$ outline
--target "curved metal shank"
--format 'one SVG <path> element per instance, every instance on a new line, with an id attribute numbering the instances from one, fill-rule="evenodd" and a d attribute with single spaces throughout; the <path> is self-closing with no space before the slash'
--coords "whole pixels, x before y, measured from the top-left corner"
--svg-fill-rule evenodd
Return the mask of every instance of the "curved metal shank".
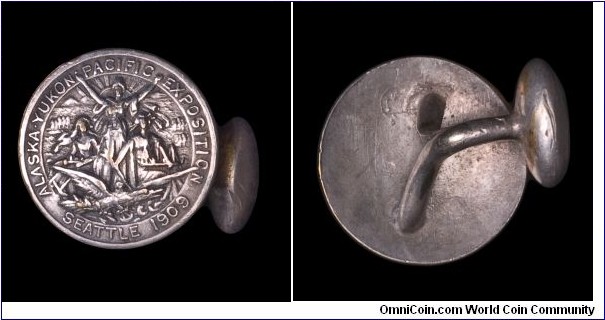
<path id="1" fill-rule="evenodd" d="M 507 117 L 491 118 L 474 120 L 444 129 L 437 134 L 424 146 L 417 159 L 406 184 L 401 200 L 395 209 L 396 225 L 402 232 L 414 232 L 422 226 L 425 216 L 424 212 L 433 182 L 443 161 L 453 154 L 473 146 L 499 140 L 516 139 L 520 130 L 513 117 Z"/>

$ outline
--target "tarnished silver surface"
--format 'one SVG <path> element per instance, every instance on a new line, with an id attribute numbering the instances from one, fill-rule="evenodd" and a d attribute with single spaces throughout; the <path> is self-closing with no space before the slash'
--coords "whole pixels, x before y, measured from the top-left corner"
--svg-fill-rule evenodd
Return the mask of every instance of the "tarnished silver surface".
<path id="1" fill-rule="evenodd" d="M 256 197 L 258 187 L 259 173 L 258 155 L 256 143 L 252 129 L 243 118 L 235 117 L 219 129 L 219 134 L 222 145 L 219 154 L 219 166 L 217 172 L 217 180 L 210 193 L 208 204 L 213 214 L 214 220 L 221 230 L 227 233 L 235 233 L 242 229 L 248 220 L 253 208 L 254 202 L 249 200 Z"/>
<path id="2" fill-rule="evenodd" d="M 535 178 L 545 186 L 553 186 L 561 180 L 566 170 L 569 157 L 568 119 L 564 92 L 554 73 L 546 63 L 537 59 L 529 62 L 520 76 L 514 111 L 490 84 L 469 70 L 446 60 L 426 57 L 413 57 L 392 61 L 371 70 L 355 81 L 336 102 L 326 122 L 320 143 L 319 158 L 319 174 L 325 197 L 334 215 L 347 232 L 363 246 L 388 259 L 411 264 L 437 264 L 459 259 L 477 250 L 495 236 L 506 224 L 516 209 L 526 182 L 526 163 Z"/>
<path id="3" fill-rule="evenodd" d="M 19 140 L 19 156 L 22 175 L 32 197 L 39 208 L 52 223 L 67 234 L 85 243 L 106 248 L 129 248 L 148 244 L 164 237 L 183 225 L 205 201 L 212 189 L 215 199 L 224 191 L 242 203 L 236 208 L 213 207 L 215 216 L 229 216 L 239 228 L 226 230 L 232 233 L 242 228 L 247 220 L 256 199 L 256 185 L 249 182 L 241 189 L 213 188 L 228 183 L 220 180 L 258 182 L 258 162 L 254 135 L 245 120 L 238 119 L 248 130 L 244 142 L 231 140 L 219 141 L 215 122 L 204 98 L 197 88 L 182 72 L 158 57 L 131 50 L 111 49 L 91 52 L 61 66 L 51 73 L 38 88 L 29 102 L 22 121 Z M 231 125 L 222 129 L 221 136 L 239 135 L 240 129 Z M 219 149 L 226 149 L 235 156 L 218 160 Z M 236 161 L 240 159 L 253 159 L 244 172 Z M 218 167 L 222 170 L 216 179 Z"/>

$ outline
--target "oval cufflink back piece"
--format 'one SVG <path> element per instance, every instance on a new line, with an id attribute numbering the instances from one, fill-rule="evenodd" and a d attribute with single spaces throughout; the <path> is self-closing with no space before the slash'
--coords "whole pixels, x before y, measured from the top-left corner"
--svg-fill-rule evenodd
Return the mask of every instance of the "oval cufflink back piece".
<path id="1" fill-rule="evenodd" d="M 213 215 L 214 221 L 221 230 L 227 233 L 235 233 L 241 230 L 247 222 L 253 209 L 257 194 L 259 175 L 258 152 L 254 134 L 248 122 L 242 118 L 237 117 L 232 119 L 219 129 L 219 135 L 220 141 L 217 173 L 216 180 L 209 194 L 209 201 L 208 205 Z"/>
<path id="2" fill-rule="evenodd" d="M 512 114 L 507 104 L 490 84 L 467 69 L 446 60 L 423 57 L 398 59 L 371 70 L 351 85 L 335 104 L 326 123 L 320 144 L 319 173 L 326 200 L 339 222 L 357 241 L 377 254 L 399 262 L 418 264 L 442 263 L 461 258 L 480 248 L 500 231 L 513 214 L 520 200 L 526 180 L 526 165 L 541 183 L 551 186 L 560 181 L 566 169 L 569 156 L 568 121 L 564 94 L 557 78 L 545 62 L 537 59 L 530 61 L 522 73 Z"/>
<path id="3" fill-rule="evenodd" d="M 521 137 L 525 150 L 528 168 L 535 180 L 545 187 L 554 187 L 562 180 L 567 170 L 570 155 L 569 120 L 565 92 L 557 76 L 548 64 L 540 59 L 533 59 L 525 66 L 519 78 L 514 105 L 514 112 L 522 118 L 521 122 L 526 132 Z"/>

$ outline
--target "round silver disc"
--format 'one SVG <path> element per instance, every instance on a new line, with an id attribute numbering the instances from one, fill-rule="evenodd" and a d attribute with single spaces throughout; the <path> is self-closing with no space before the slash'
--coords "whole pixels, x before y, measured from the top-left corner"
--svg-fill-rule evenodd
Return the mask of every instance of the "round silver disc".
<path id="1" fill-rule="evenodd" d="M 356 240 L 374 253 L 395 261 L 413 264 L 437 264 L 459 259 L 482 247 L 502 229 L 516 209 L 526 183 L 526 167 L 522 148 L 517 141 L 498 141 L 472 147 L 452 155 L 443 162 L 433 183 L 425 211 L 426 221 L 420 229 L 413 232 L 402 232 L 396 227 L 394 209 L 398 206 L 409 175 L 425 143 L 441 129 L 476 119 L 509 115 L 508 105 L 496 90 L 487 82 L 466 68 L 445 60 L 426 57 L 411 57 L 392 61 L 372 69 L 349 86 L 334 105 L 324 127 L 319 148 L 319 173 L 324 195 L 334 216 L 346 231 Z"/>
<path id="2" fill-rule="evenodd" d="M 87 244 L 107 248 L 130 248 L 148 244 L 164 237 L 183 225 L 202 204 L 210 188 L 216 165 L 217 141 L 215 123 L 205 100 L 194 84 L 180 71 L 165 61 L 145 53 L 128 50 L 95 50 L 61 66 L 51 73 L 38 88 L 29 102 L 21 124 L 19 140 L 19 156 L 21 172 L 31 196 L 39 208 L 54 225 L 70 236 Z"/>

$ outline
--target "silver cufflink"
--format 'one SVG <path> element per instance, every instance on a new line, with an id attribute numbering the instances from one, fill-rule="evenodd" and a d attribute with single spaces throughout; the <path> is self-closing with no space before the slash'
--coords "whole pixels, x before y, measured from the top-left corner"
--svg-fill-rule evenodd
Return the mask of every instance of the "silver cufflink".
<path id="1" fill-rule="evenodd" d="M 464 67 L 443 59 L 426 57 L 411 57 L 391 61 L 367 72 L 349 86 L 334 105 L 325 123 L 319 149 L 319 173 L 324 196 L 334 216 L 345 230 L 364 247 L 381 256 L 398 262 L 414 264 L 439 264 L 459 259 L 479 249 L 499 233 L 515 212 L 527 180 L 531 178 L 546 187 L 553 187 L 563 179 L 569 162 L 569 122 L 564 91 L 556 75 L 547 63 L 539 59 L 529 61 L 519 76 L 514 102 L 510 104 L 484 79 Z"/>
<path id="2" fill-rule="evenodd" d="M 54 225 L 70 236 L 87 244 L 107 248 L 128 248 L 141 246 L 159 240 L 179 228 L 204 204 L 208 205 L 219 228 L 228 233 L 238 232 L 246 224 L 255 203 L 258 184 L 258 154 L 254 134 L 249 124 L 241 118 L 235 118 L 218 129 L 206 101 L 196 86 L 185 74 L 169 63 L 152 55 L 131 50 L 112 49 L 91 52 L 60 66 L 48 76 L 35 92 L 25 111 L 20 130 L 19 143 L 20 168 L 29 192 L 37 206 Z"/>

